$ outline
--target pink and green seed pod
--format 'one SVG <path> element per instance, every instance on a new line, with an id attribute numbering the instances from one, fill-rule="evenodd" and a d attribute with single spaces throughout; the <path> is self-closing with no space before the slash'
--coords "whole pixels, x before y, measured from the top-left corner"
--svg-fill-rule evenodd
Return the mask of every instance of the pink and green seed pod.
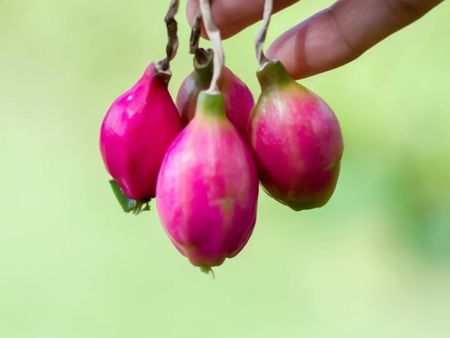
<path id="1" fill-rule="evenodd" d="M 225 108 L 226 114 L 231 123 L 235 126 L 242 136 L 245 137 L 247 131 L 251 110 L 254 105 L 254 100 L 251 92 L 244 82 L 237 77 L 229 68 L 224 66 L 219 84 L 219 88 L 225 97 Z M 193 118 L 195 114 L 197 101 L 199 93 L 209 87 L 213 72 L 213 62 L 211 52 L 206 51 L 202 51 L 202 61 L 194 60 L 194 71 L 185 79 L 180 88 L 177 96 L 176 103 L 182 119 L 183 126 L 186 126 Z"/>
<path id="2" fill-rule="evenodd" d="M 255 158 L 261 182 L 268 194 L 282 203 L 297 211 L 320 207 L 327 203 L 334 191 L 338 178 L 341 158 L 343 153 L 343 141 L 339 124 L 335 115 L 329 106 L 319 97 L 293 80 L 287 73 L 283 65 L 279 62 L 270 62 L 257 74 L 262 90 L 261 95 L 252 113 L 249 129 L 249 139 Z"/>
<path id="3" fill-rule="evenodd" d="M 226 258 L 230 258 L 238 254 L 246 244 L 253 230 L 256 219 L 258 188 L 257 172 L 249 149 L 234 127 L 225 116 L 224 97 L 220 94 L 211 94 L 200 92 L 195 117 L 176 139 L 168 151 L 163 162 L 157 184 L 157 208 L 164 228 L 176 248 L 195 265 L 205 269 L 222 264 Z"/>
<path id="4" fill-rule="evenodd" d="M 162 160 L 169 146 L 182 129 L 181 123 L 177 109 L 168 91 L 169 76 L 157 73 L 154 64 L 150 64 L 141 78 L 132 88 L 116 99 L 108 111 L 102 123 L 100 135 L 100 147 L 105 166 L 124 194 L 130 199 L 140 202 L 145 202 L 156 196 L 156 182 Z"/>

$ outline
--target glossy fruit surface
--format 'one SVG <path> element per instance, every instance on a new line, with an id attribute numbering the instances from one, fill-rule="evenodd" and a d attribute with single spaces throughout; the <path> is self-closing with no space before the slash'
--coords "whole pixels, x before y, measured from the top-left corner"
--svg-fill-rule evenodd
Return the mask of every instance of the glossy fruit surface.
<path id="1" fill-rule="evenodd" d="M 154 197 L 156 192 L 156 182 L 162 160 L 170 144 L 181 131 L 182 127 L 177 109 L 168 91 L 169 76 L 157 74 L 154 64 L 150 64 L 141 78 L 132 88 L 117 98 L 108 111 L 102 123 L 100 135 L 100 147 L 105 166 L 124 194 L 130 199 L 144 202 Z"/>
<path id="2" fill-rule="evenodd" d="M 291 79 L 280 62 L 269 63 L 257 73 L 262 90 L 261 95 L 253 111 L 250 123 L 248 138 L 254 154 L 261 182 L 268 194 L 277 200 L 295 210 L 309 209 L 323 206 L 329 200 L 335 189 L 339 174 L 341 157 L 343 153 L 343 141 L 339 124 L 335 114 L 327 104 L 319 97 L 306 88 Z"/>
<path id="3" fill-rule="evenodd" d="M 193 265 L 205 268 L 221 265 L 227 257 L 232 257 L 239 253 L 247 242 L 253 230 L 256 219 L 258 188 L 258 180 L 255 166 L 249 149 L 236 130 L 226 117 L 224 111 L 224 100 L 222 94 L 209 94 L 202 92 L 199 96 L 195 117 L 177 138 L 168 150 L 160 171 L 157 187 L 157 206 L 163 226 L 176 247 Z"/>
<path id="4" fill-rule="evenodd" d="M 226 115 L 230 121 L 242 135 L 246 135 L 251 110 L 254 105 L 254 100 L 251 92 L 244 82 L 237 77 L 229 68 L 224 67 L 221 78 L 219 82 L 219 87 L 225 98 Z M 208 89 L 212 76 L 212 59 L 209 59 L 201 65 L 194 62 L 194 71 L 185 79 L 180 88 L 176 100 L 184 127 L 192 120 L 195 115 L 198 96 L 201 91 Z"/>

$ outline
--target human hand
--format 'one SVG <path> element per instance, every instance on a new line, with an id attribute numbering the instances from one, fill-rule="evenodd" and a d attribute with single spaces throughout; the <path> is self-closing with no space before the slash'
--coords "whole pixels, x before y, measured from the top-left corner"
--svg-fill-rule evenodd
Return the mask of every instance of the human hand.
<path id="1" fill-rule="evenodd" d="M 292 77 L 297 79 L 309 76 L 341 66 L 357 58 L 367 50 L 388 36 L 415 21 L 439 4 L 443 0 L 338 0 L 330 7 L 321 11 L 283 34 L 272 45 L 268 51 L 268 57 L 281 60 Z M 223 38 L 231 37 L 243 29 L 261 19 L 264 5 L 264 0 L 247 1 L 243 0 L 212 0 L 212 14 L 216 24 L 221 31 Z M 188 21 L 192 22 L 198 8 L 198 0 L 188 0 L 187 9 Z M 299 1 L 297 0 L 274 0 L 274 13 L 284 9 Z"/>

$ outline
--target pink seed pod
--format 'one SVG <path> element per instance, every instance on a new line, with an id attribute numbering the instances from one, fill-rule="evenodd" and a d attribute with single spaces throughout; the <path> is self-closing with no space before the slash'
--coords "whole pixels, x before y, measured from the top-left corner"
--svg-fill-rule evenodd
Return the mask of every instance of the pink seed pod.
<path id="1" fill-rule="evenodd" d="M 224 66 L 219 83 L 219 88 L 225 97 L 225 107 L 226 114 L 231 123 L 235 126 L 242 136 L 246 136 L 250 114 L 254 104 L 253 96 L 251 92 L 244 82 L 237 77 L 230 69 Z M 183 126 L 186 126 L 194 117 L 196 110 L 197 99 L 200 91 L 205 90 L 209 87 L 211 81 L 213 70 L 213 63 L 211 51 L 200 50 L 194 62 L 194 71 L 185 79 L 180 88 L 176 100 L 177 106 L 181 116 Z"/>
<path id="2" fill-rule="evenodd" d="M 262 90 L 261 95 L 252 113 L 249 129 L 249 139 L 255 158 L 261 182 L 267 193 L 280 202 L 297 211 L 320 207 L 326 204 L 335 190 L 340 168 L 340 162 L 343 152 L 343 141 L 338 120 L 329 106 L 319 97 L 293 80 L 287 73 L 283 65 L 279 61 L 267 63 L 257 74 Z"/>
<path id="3" fill-rule="evenodd" d="M 102 123 L 100 135 L 100 147 L 103 160 L 108 171 L 125 195 L 130 199 L 140 202 L 146 202 L 155 196 L 157 178 L 162 160 L 169 146 L 182 129 L 181 123 L 177 109 L 168 91 L 169 75 L 157 72 L 153 63 L 148 66 L 140 80 L 129 90 L 116 99 L 108 111 Z"/>
<path id="4" fill-rule="evenodd" d="M 195 265 L 207 270 L 211 267 L 221 265 L 227 257 L 230 258 L 238 254 L 247 242 L 253 230 L 256 219 L 258 188 L 257 172 L 249 149 L 235 128 L 227 119 L 224 112 L 224 99 L 222 94 L 211 94 L 200 92 L 195 117 L 171 145 L 164 159 L 158 179 L 157 188 L 157 208 L 164 228 L 176 248 Z"/>

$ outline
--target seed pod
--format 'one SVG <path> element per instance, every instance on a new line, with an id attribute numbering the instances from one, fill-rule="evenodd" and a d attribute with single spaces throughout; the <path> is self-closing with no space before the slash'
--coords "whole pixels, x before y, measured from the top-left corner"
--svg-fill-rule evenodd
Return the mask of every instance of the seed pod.
<path id="1" fill-rule="evenodd" d="M 232 124 L 227 120 L 224 110 L 224 97 L 220 94 L 211 94 L 200 92 L 195 117 L 176 139 L 168 150 L 162 165 L 157 184 L 157 208 L 163 225 L 171 240 L 179 251 L 190 260 L 193 265 L 208 269 L 209 267 L 221 265 L 227 257 L 232 257 L 239 253 L 248 240 L 253 230 L 256 219 L 258 188 L 257 172 L 249 149 Z"/>
<path id="2" fill-rule="evenodd" d="M 181 123 L 177 109 L 168 91 L 169 75 L 157 72 L 154 64 L 150 64 L 141 78 L 133 87 L 118 98 L 109 109 L 102 123 L 100 137 L 100 149 L 106 167 L 111 176 L 116 180 L 118 185 L 127 198 L 143 203 L 155 197 L 157 177 L 162 160 L 170 144 L 181 131 Z"/>
<path id="3" fill-rule="evenodd" d="M 185 79 L 180 88 L 176 100 L 177 106 L 181 116 L 183 126 L 186 126 L 193 118 L 195 114 L 197 101 L 200 91 L 205 90 L 209 87 L 211 81 L 213 70 L 213 63 L 211 51 L 207 51 L 200 49 L 197 53 L 194 63 L 194 71 Z M 228 68 L 224 66 L 219 83 L 219 88 L 225 97 L 225 107 L 226 114 L 231 123 L 235 126 L 242 136 L 246 134 L 251 110 L 254 105 L 254 101 L 253 96 L 246 84 L 241 80 Z"/>
<path id="4" fill-rule="evenodd" d="M 252 113 L 249 129 L 249 139 L 255 158 L 261 182 L 268 194 L 277 200 L 297 211 L 305 209 L 320 207 L 327 203 L 334 191 L 337 182 L 343 150 L 343 142 L 340 128 L 337 118 L 329 106 L 319 97 L 293 80 L 287 73 L 282 64 L 278 62 L 268 62 L 257 74 L 262 90 L 261 95 Z"/>

